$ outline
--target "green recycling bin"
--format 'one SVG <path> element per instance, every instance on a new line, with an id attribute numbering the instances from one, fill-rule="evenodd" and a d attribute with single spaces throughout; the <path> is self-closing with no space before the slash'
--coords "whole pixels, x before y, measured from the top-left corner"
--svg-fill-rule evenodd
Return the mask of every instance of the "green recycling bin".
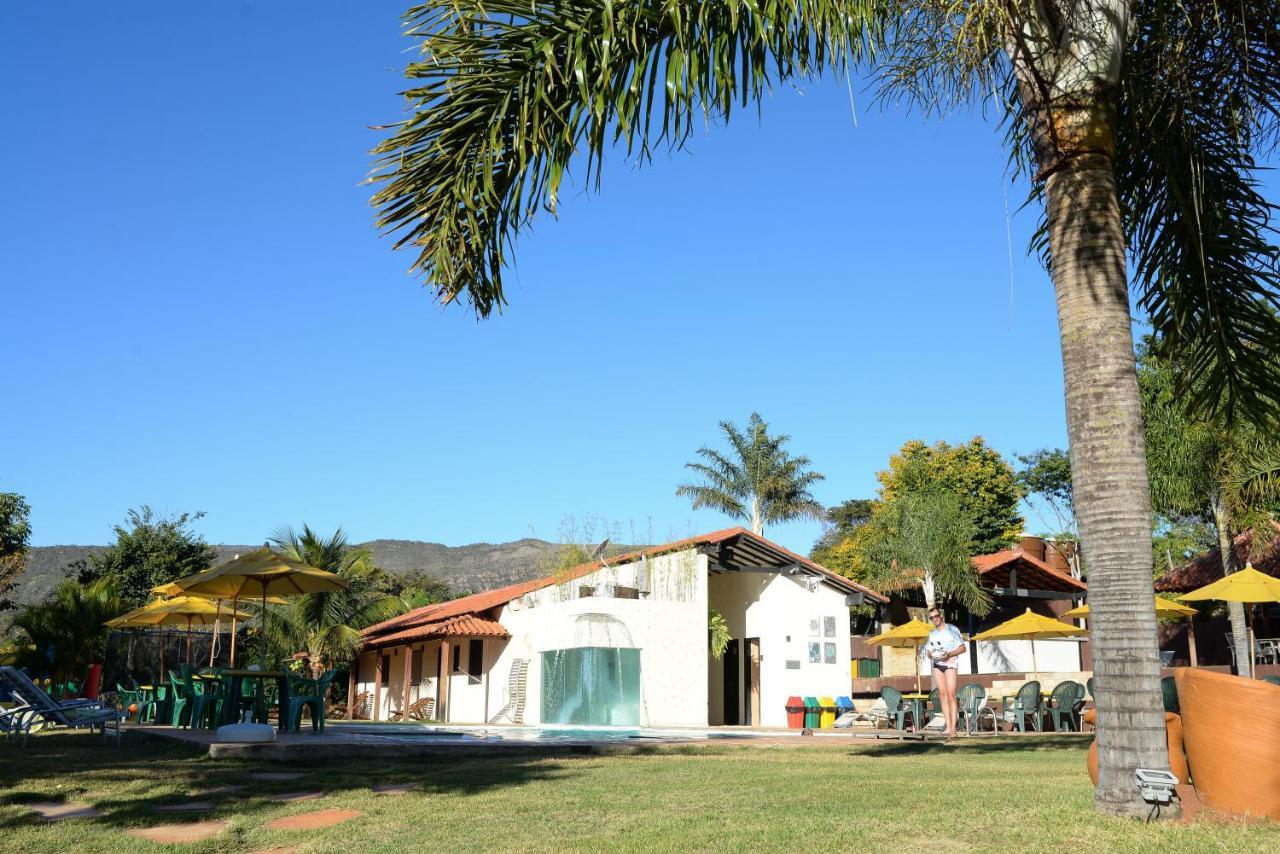
<path id="1" fill-rule="evenodd" d="M 817 698 L 813 696 L 804 696 L 805 712 L 805 728 L 812 729 L 818 729 L 820 725 L 821 706 Z"/>

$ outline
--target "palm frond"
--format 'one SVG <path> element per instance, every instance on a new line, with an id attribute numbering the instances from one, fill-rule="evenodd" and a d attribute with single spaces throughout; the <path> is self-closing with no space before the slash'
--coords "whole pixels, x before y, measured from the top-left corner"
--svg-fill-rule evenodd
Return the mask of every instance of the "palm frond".
<path id="1" fill-rule="evenodd" d="M 757 103 L 774 83 L 813 77 L 828 69 L 843 70 L 867 49 L 865 34 L 879 29 L 879 0 L 806 0 L 764 4 L 751 0 L 679 3 L 656 0 L 561 0 L 555 3 L 531 3 L 524 0 L 439 0 L 412 8 L 405 15 L 406 34 L 419 43 L 421 58 L 406 69 L 413 86 L 404 93 L 411 117 L 389 126 L 392 135 L 377 147 L 371 181 L 380 185 L 373 198 L 379 226 L 397 237 L 395 247 L 416 247 L 414 266 L 443 304 L 464 298 L 481 318 L 504 305 L 503 273 L 512 243 L 541 207 L 554 212 L 563 179 L 577 153 L 586 153 L 585 172 L 599 187 L 603 153 L 617 143 L 643 161 L 659 146 L 682 147 L 700 118 L 727 121 L 734 107 Z"/>

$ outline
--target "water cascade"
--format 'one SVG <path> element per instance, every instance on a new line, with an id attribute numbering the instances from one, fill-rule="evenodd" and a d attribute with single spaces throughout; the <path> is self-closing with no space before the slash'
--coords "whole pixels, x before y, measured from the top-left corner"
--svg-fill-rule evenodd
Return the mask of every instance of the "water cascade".
<path id="1" fill-rule="evenodd" d="M 550 724 L 636 726 L 640 724 L 640 650 L 633 647 L 629 631 L 621 621 L 610 614 L 582 614 L 575 619 L 574 646 L 542 652 L 541 721 Z"/>

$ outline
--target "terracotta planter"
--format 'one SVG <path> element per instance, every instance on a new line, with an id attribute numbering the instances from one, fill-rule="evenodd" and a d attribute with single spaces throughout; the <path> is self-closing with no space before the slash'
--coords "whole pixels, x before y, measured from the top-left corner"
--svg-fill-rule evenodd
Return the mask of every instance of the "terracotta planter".
<path id="1" fill-rule="evenodd" d="M 1280 687 L 1263 681 L 1196 669 L 1180 668 L 1175 674 L 1182 714 L 1186 752 L 1197 793 L 1205 804 L 1225 812 L 1280 819 Z"/>
<path id="2" fill-rule="evenodd" d="M 99 697 L 103 665 L 100 663 L 90 664 L 81 693 L 82 697 L 96 701 Z"/>
<path id="3" fill-rule="evenodd" d="M 1183 747 L 1184 734 L 1182 721 L 1179 715 L 1166 712 L 1165 717 L 1168 750 L 1170 759 L 1170 770 L 1178 779 L 1180 783 L 1188 783 L 1188 763 Z M 1087 758 L 1087 768 L 1092 782 L 1096 786 L 1098 778 L 1098 750 L 1096 739 L 1091 743 Z M 1096 726 L 1096 709 L 1090 709 L 1083 714 L 1082 721 Z"/>

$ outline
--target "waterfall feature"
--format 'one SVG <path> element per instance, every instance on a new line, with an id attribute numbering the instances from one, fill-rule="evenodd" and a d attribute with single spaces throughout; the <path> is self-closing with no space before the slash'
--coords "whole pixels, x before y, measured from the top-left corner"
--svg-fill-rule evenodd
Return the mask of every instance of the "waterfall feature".
<path id="1" fill-rule="evenodd" d="M 575 619 L 574 647 L 542 652 L 541 721 L 550 724 L 635 726 L 640 725 L 640 650 L 632 646 L 632 639 L 625 625 L 614 616 L 603 614 L 582 614 Z"/>

